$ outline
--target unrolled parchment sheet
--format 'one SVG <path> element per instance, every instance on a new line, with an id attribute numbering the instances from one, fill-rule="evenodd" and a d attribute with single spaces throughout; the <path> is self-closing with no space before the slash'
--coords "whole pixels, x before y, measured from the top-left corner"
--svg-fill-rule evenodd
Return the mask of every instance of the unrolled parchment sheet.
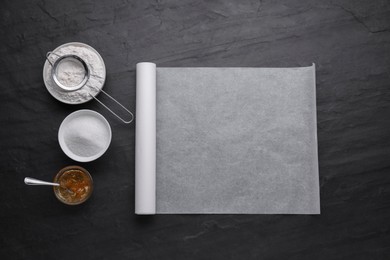
<path id="1" fill-rule="evenodd" d="M 156 159 L 155 186 L 156 191 L 155 207 L 158 214 L 305 214 L 320 214 L 316 124 L 315 65 L 309 67 L 295 68 L 156 68 L 156 154 L 143 154 Z M 138 112 L 138 93 L 137 96 L 137 157 L 139 150 L 138 122 L 146 115 Z M 140 197 L 151 192 L 137 188 L 138 205 L 142 204 Z M 153 96 L 146 103 L 153 106 Z M 145 132 L 144 138 L 154 138 L 154 134 L 147 137 Z M 135 179 L 141 177 L 139 171 Z"/>

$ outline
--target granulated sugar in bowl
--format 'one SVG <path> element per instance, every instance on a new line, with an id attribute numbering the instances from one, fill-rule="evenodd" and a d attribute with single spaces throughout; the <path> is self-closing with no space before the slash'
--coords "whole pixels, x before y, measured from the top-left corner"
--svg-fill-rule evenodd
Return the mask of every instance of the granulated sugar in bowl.
<path id="1" fill-rule="evenodd" d="M 58 137 L 61 148 L 66 155 L 72 159 L 79 162 L 89 162 L 95 160 L 104 154 L 108 148 L 110 144 L 112 136 L 111 128 L 107 120 L 100 114 L 91 110 L 79 110 L 72 113 L 64 119 L 59 129 Z"/>

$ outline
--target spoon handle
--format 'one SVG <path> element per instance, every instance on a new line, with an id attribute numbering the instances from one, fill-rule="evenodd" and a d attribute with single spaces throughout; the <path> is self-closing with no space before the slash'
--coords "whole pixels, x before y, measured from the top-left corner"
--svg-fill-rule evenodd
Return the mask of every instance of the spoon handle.
<path id="1" fill-rule="evenodd" d="M 28 177 L 27 176 L 24 180 L 25 184 L 30 185 L 41 185 L 56 186 L 60 186 L 60 184 L 59 183 L 55 183 L 43 181 L 36 179 Z"/>

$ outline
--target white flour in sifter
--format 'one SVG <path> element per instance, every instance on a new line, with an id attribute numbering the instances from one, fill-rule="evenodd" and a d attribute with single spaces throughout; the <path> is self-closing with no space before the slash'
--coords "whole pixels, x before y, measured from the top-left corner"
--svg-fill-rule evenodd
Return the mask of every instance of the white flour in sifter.
<path id="1" fill-rule="evenodd" d="M 63 85 L 69 87 L 74 87 L 80 84 L 83 80 L 86 74 L 86 72 L 83 65 L 80 61 L 73 58 L 65 58 L 59 62 L 57 67 L 56 74 L 58 81 Z"/>
<path id="2" fill-rule="evenodd" d="M 100 153 L 106 149 L 110 142 L 110 134 L 106 124 L 96 117 L 87 115 L 75 117 L 64 126 L 63 133 L 63 137 L 66 145 L 71 152 L 78 156 L 83 157 L 89 157 L 94 156 Z"/>

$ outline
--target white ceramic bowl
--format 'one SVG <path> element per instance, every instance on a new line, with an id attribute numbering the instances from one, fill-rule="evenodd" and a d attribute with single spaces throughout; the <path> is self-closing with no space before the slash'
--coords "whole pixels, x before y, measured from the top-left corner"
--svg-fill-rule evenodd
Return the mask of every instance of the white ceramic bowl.
<path id="1" fill-rule="evenodd" d="M 95 111 L 89 110 L 78 110 L 68 115 L 63 121 L 60 126 L 58 134 L 58 138 L 60 146 L 64 153 L 73 160 L 80 162 L 89 162 L 97 159 L 105 153 L 111 142 L 112 135 L 111 128 L 107 120 L 102 115 Z"/>

